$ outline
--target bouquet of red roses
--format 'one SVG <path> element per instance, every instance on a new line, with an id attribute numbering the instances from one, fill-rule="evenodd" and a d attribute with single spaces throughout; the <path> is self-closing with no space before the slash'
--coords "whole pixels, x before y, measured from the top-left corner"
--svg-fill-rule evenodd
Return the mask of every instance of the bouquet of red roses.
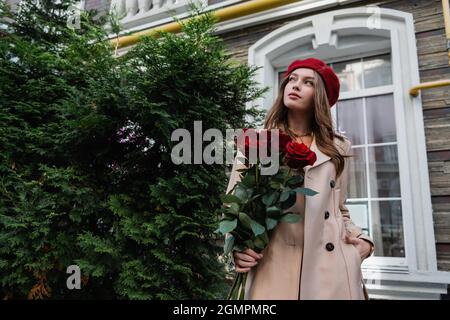
<path id="1" fill-rule="evenodd" d="M 312 165 L 316 160 L 316 154 L 304 144 L 293 141 L 290 136 L 278 129 L 257 131 L 253 129 L 243 129 L 244 135 L 240 135 L 237 140 L 238 148 L 244 156 L 240 161 L 245 162 L 245 168 L 238 170 L 243 178 L 227 193 L 220 196 L 223 203 L 222 215 L 217 232 L 225 235 L 224 254 L 230 256 L 234 250 L 241 251 L 250 248 L 259 253 L 268 245 L 271 233 L 280 222 L 295 223 L 300 220 L 300 215 L 287 210 L 296 203 L 297 193 L 302 193 L 309 197 L 318 193 L 303 186 L 304 176 L 303 168 L 307 165 Z M 247 273 L 237 273 L 236 277 L 227 298 L 233 300 L 244 298 Z M 280 164 L 274 174 L 260 174 L 264 171 L 269 149 L 273 152 L 269 155 L 272 160 L 278 157 L 276 163 Z"/>

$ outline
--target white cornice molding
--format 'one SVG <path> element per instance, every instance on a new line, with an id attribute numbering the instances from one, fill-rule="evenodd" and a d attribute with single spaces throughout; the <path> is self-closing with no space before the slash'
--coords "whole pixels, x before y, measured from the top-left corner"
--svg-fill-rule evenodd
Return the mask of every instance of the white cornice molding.
<path id="1" fill-rule="evenodd" d="M 357 2 L 361 2 L 361 0 L 305 0 L 282 6 L 254 14 L 248 15 L 234 19 L 216 23 L 216 30 L 215 34 L 219 34 L 268 22 L 281 19 L 288 17 L 306 13 L 310 13 L 328 8 L 332 8 Z M 169 17 L 162 18 L 155 20 L 154 18 L 142 16 L 142 17 L 137 16 L 136 18 L 127 18 L 122 21 L 124 28 L 119 34 L 124 35 L 156 27 L 173 22 L 173 18 Z M 206 7 L 205 11 L 217 10 L 226 7 L 242 2 L 239 0 L 227 0 Z M 188 12 L 184 12 L 177 15 L 177 19 L 183 19 L 188 17 Z"/>
<path id="2" fill-rule="evenodd" d="M 334 8 L 356 2 L 361 2 L 361 0 L 304 0 L 261 12 L 256 14 L 248 15 L 238 18 L 221 22 L 216 25 L 218 34 L 248 27 L 254 26 L 259 24 L 266 23 L 276 20 L 280 20 L 289 17 L 317 11 L 329 8 Z"/>

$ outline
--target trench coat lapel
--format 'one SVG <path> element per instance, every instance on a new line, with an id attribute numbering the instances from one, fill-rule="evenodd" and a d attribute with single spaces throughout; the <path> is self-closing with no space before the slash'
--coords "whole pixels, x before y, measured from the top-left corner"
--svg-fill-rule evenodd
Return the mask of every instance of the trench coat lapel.
<path id="1" fill-rule="evenodd" d="M 310 150 L 316 153 L 316 160 L 314 164 L 305 166 L 305 171 L 308 171 L 313 168 L 331 159 L 329 156 L 320 151 L 316 143 L 316 140 L 314 135 L 310 148 Z"/>

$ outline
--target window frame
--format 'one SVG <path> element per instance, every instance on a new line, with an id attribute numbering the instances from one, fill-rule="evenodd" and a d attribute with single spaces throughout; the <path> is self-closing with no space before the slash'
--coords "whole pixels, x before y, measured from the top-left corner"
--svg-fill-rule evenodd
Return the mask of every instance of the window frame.
<path id="1" fill-rule="evenodd" d="M 405 242 L 405 257 L 372 256 L 364 261 L 362 265 L 370 265 L 371 268 L 378 267 L 383 267 L 386 269 L 402 270 L 407 271 L 408 262 L 407 261 L 407 256 L 405 228 L 403 210 L 403 201 L 402 201 L 404 189 L 400 186 L 401 196 L 397 199 L 393 199 L 396 197 L 389 197 L 389 200 L 400 200 L 402 204 L 403 239 Z M 344 92 L 340 93 L 339 101 L 365 98 L 375 96 L 390 94 L 395 95 L 396 89 L 394 83 L 393 84 L 369 88 L 365 88 L 354 91 Z M 347 57 L 327 60 L 327 63 L 331 65 L 341 62 L 354 60 L 358 59 L 362 61 L 363 59 L 385 54 L 391 54 L 391 62 L 392 60 L 392 55 L 390 50 L 386 49 L 382 51 L 378 51 L 374 54 L 360 53 L 349 58 Z M 279 74 L 285 72 L 288 66 L 282 67 L 276 68 L 276 82 L 275 87 L 279 89 Z M 337 128 L 337 110 L 336 105 L 331 110 L 332 117 L 334 128 Z M 348 204 L 366 201 L 373 201 L 374 198 L 357 198 L 353 199 L 348 199 Z M 371 210 L 369 209 L 368 219 L 369 231 L 369 235 L 372 235 L 372 223 Z M 398 150 L 398 137 L 396 142 L 375 143 L 377 146 L 390 145 L 396 145 Z M 367 145 L 365 144 L 352 144 L 352 148 L 356 148 Z M 367 184 L 369 184 L 370 176 L 366 175 Z M 400 167 L 399 166 L 399 176 L 403 175 Z M 366 174 L 368 171 L 368 163 L 366 163 Z M 382 200 L 382 198 L 376 198 L 376 200 Z M 396 132 L 397 130 L 397 120 L 396 122 Z M 393 67 L 393 63 L 391 63 L 391 67 Z M 402 180 L 400 176 L 400 181 Z"/>

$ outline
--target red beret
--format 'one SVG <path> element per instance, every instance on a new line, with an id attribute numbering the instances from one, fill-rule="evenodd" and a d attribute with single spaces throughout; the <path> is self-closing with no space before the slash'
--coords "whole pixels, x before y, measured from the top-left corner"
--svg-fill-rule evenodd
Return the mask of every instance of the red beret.
<path id="1" fill-rule="evenodd" d="M 307 68 L 312 69 L 318 72 L 324 82 L 330 107 L 332 107 L 336 102 L 338 100 L 340 88 L 340 82 L 338 77 L 335 73 L 334 70 L 321 60 L 314 58 L 309 58 L 302 60 L 295 60 L 289 65 L 288 70 L 284 73 L 283 78 L 287 77 L 295 69 L 300 68 Z"/>

